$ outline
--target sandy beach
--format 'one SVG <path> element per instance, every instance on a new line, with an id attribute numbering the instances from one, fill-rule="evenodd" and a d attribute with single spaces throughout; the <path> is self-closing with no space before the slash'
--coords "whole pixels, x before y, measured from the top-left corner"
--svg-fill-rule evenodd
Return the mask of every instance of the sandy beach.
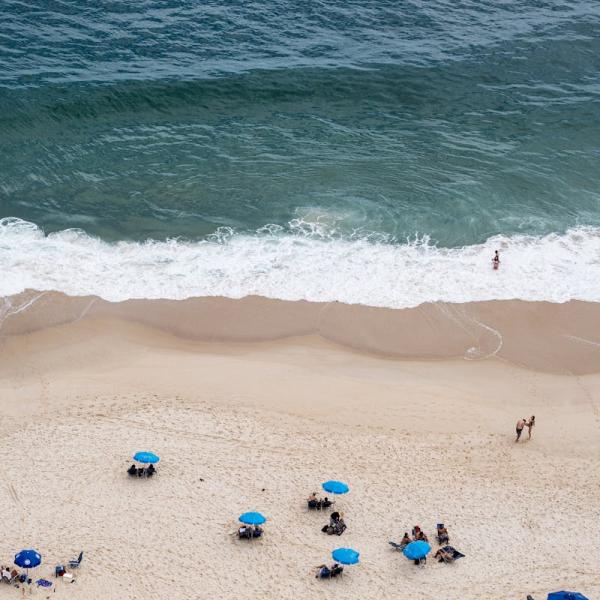
<path id="1" fill-rule="evenodd" d="M 544 598 L 552 590 L 571 589 L 599 598 L 600 468 L 600 306 L 590 303 L 553 304 L 513 302 L 426 306 L 406 312 L 335 304 L 286 303 L 261 299 L 107 303 L 99 300 L 29 292 L 4 304 L 0 344 L 0 407 L 2 423 L 0 502 L 6 526 L 0 539 L 0 563 L 7 564 L 21 547 L 34 547 L 44 556 L 35 574 L 55 581 L 55 597 L 95 599 L 334 598 L 505 599 Z M 421 570 L 387 545 L 417 523 L 432 537 L 438 521 L 447 524 L 453 545 L 467 556 L 451 566 L 430 559 Z M 330 477 L 349 483 L 351 492 L 337 500 L 349 528 L 340 538 L 320 533 L 328 514 L 307 511 L 305 497 Z M 313 566 L 329 561 L 332 548 L 345 545 L 361 551 L 361 562 L 335 581 L 316 581 Z M 255 509 L 267 515 L 264 538 L 250 544 L 234 538 L 238 514 Z M 156 478 L 133 480 L 125 472 L 135 451 L 149 449 L 161 456 Z M 52 578 L 54 567 L 84 550 L 84 560 L 72 585 Z M 515 422 L 535 413 L 533 439 L 514 444 Z M 0 583 L 0 598 L 20 597 L 21 591 Z M 52 595 L 37 589 L 37 597 Z"/>

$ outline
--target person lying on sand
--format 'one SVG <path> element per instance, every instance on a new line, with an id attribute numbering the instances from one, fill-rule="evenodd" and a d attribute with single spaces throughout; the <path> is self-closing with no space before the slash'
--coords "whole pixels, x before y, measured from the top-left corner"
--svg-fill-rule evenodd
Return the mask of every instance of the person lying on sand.
<path id="1" fill-rule="evenodd" d="M 461 558 L 466 556 L 460 552 L 450 545 L 447 545 L 440 548 L 439 549 L 434 556 L 434 558 L 438 558 L 438 562 L 452 563 Z"/>
<path id="2" fill-rule="evenodd" d="M 454 562 L 454 556 L 450 553 L 440 548 L 437 551 L 434 555 L 434 558 L 438 559 L 438 562 L 443 562 L 447 563 Z"/>

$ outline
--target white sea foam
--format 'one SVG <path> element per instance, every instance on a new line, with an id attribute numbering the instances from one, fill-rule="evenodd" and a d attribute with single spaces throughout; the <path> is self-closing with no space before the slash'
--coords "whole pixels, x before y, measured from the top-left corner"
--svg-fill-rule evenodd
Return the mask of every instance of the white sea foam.
<path id="1" fill-rule="evenodd" d="M 61 291 L 71 295 L 96 295 L 111 301 L 135 298 L 165 298 L 178 299 L 196 296 L 222 296 L 237 298 L 253 294 L 288 300 L 333 301 L 390 307 L 412 307 L 428 301 L 459 302 L 496 299 L 544 300 L 561 303 L 570 299 L 600 301 L 600 228 L 584 227 L 542 237 L 514 236 L 495 236 L 482 244 L 453 249 L 437 248 L 424 239 L 400 244 L 387 243 L 369 236 L 346 239 L 328 236 L 322 224 L 294 223 L 286 230 L 276 226 L 266 226 L 254 235 L 243 235 L 224 230 L 204 241 L 190 242 L 180 240 L 108 243 L 78 230 L 67 230 L 46 235 L 35 225 L 16 218 L 0 219 L 0 296 L 12 295 L 28 289 Z M 502 267 L 495 273 L 491 268 L 491 256 L 498 247 L 501 251 Z"/>

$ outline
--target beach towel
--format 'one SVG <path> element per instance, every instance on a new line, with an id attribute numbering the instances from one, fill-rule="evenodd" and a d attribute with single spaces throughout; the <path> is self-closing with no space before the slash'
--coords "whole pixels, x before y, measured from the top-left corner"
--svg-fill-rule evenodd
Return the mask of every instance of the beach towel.
<path id="1" fill-rule="evenodd" d="M 53 585 L 52 582 L 49 581 L 45 579 L 38 579 L 36 582 L 38 586 L 44 587 L 47 588 L 51 587 Z"/>
<path id="2" fill-rule="evenodd" d="M 454 560 L 456 560 L 460 558 L 465 557 L 465 555 L 456 550 L 454 547 L 448 545 L 441 548 L 441 550 L 452 556 Z"/>

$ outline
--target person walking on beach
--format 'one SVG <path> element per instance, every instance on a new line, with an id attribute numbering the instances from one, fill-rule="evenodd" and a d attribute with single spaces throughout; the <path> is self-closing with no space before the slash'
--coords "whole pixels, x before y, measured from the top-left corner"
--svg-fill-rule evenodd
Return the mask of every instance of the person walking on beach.
<path id="1" fill-rule="evenodd" d="M 493 259 L 492 258 L 493 269 L 496 270 L 499 268 L 500 260 L 499 255 L 499 251 L 495 249 L 495 253 Z"/>
<path id="2" fill-rule="evenodd" d="M 535 416 L 531 416 L 529 420 L 526 424 L 526 425 L 528 428 L 528 439 L 531 439 L 532 433 L 532 429 L 535 424 Z"/>
<path id="3" fill-rule="evenodd" d="M 515 442 L 518 442 L 521 436 L 523 429 L 524 428 L 526 423 L 526 419 L 524 417 L 523 419 L 519 419 L 516 425 L 516 438 Z"/>

